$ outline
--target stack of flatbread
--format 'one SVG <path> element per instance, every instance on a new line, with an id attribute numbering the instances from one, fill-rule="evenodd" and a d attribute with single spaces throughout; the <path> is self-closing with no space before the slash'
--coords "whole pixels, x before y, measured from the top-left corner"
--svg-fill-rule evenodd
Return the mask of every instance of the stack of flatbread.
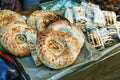
<path id="1" fill-rule="evenodd" d="M 80 28 L 80 26 L 76 26 L 76 25 L 69 22 L 68 20 L 61 16 L 47 10 L 40 10 L 34 11 L 28 18 L 26 23 L 24 19 L 23 19 L 21 15 L 15 12 L 8 10 L 1 10 L 0 13 L 2 17 L 0 20 L 0 29 L 1 31 L 0 36 L 1 34 L 0 40 L 2 47 L 9 53 L 18 57 L 23 57 L 27 56 L 31 54 L 36 65 L 38 66 L 42 63 L 47 66 L 54 69 L 59 69 L 72 65 L 75 61 L 79 55 L 82 47 L 83 47 L 85 40 L 84 34 L 82 32 Z"/>

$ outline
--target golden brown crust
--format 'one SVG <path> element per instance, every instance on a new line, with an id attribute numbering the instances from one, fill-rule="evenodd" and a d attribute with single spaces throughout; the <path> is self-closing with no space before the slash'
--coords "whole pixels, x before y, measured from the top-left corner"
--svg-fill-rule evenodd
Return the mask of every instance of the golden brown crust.
<path id="1" fill-rule="evenodd" d="M 42 31 L 46 29 L 48 25 L 62 18 L 58 15 L 48 10 L 36 10 L 38 11 L 34 11 L 28 18 L 27 23 L 33 27 L 34 28 L 38 30 L 38 31 Z"/>
<path id="2" fill-rule="evenodd" d="M 3 47 L 7 52 L 19 57 L 29 56 L 28 55 L 30 54 L 30 50 L 28 46 L 26 36 L 24 32 L 26 27 L 28 27 L 27 24 L 20 22 L 12 22 L 7 25 L 1 28 L 2 33 L 1 31 L 2 36 L 1 39 L 1 44 Z"/>
<path id="3" fill-rule="evenodd" d="M 69 33 L 70 34 L 78 40 L 79 44 L 81 47 L 82 48 L 84 44 L 85 40 L 85 37 L 81 29 L 80 27 L 79 29 L 79 27 L 75 25 L 70 23 L 69 21 L 65 20 L 59 20 L 53 23 L 48 26 L 48 29 L 58 30 Z"/>
<path id="4" fill-rule="evenodd" d="M 59 20 L 59 16 L 58 16 L 55 14 L 50 14 L 46 15 L 42 17 L 37 20 L 36 25 L 38 31 L 41 32 L 47 29 L 50 24 L 58 20 Z"/>
<path id="5" fill-rule="evenodd" d="M 73 36 L 65 32 L 54 30 L 45 30 L 47 31 L 43 31 L 40 35 L 39 33 L 37 41 L 37 45 L 39 52 L 39 57 L 44 64 L 49 67 L 55 69 L 59 69 L 69 66 L 75 61 L 78 56 L 80 52 L 80 45 L 79 47 L 78 42 L 76 38 L 72 37 Z"/>
<path id="6" fill-rule="evenodd" d="M 3 26 L 13 21 L 15 21 L 24 22 L 25 24 L 25 21 L 22 16 L 18 13 L 10 10 L 0 10 L 0 26 Z"/>

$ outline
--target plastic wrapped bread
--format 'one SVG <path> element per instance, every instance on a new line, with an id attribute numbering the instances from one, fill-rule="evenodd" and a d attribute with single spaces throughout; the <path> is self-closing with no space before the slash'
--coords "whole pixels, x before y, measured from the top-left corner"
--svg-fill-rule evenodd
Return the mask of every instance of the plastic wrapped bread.
<path id="1" fill-rule="evenodd" d="M 100 28 L 100 33 L 103 40 L 103 42 L 105 46 L 110 46 L 114 45 L 115 41 L 112 37 L 109 32 L 106 28 L 102 28 L 101 30 Z"/>
<path id="2" fill-rule="evenodd" d="M 74 9 L 73 10 L 75 21 L 76 22 L 85 23 L 87 20 L 85 16 L 85 11 L 82 6 L 76 6 L 72 8 Z"/>
<path id="3" fill-rule="evenodd" d="M 88 30 L 87 32 L 88 38 L 92 46 L 93 46 L 100 50 L 103 49 L 104 49 L 104 45 L 103 40 L 98 29 L 94 30 Z"/>
<path id="4" fill-rule="evenodd" d="M 93 20 L 94 24 L 95 24 L 99 27 L 104 27 L 106 23 L 105 20 L 104 14 L 103 13 L 99 7 L 100 6 L 96 6 L 94 9 L 94 22 Z"/>
<path id="5" fill-rule="evenodd" d="M 106 22 L 106 26 L 111 27 L 116 27 L 117 25 L 116 19 L 116 15 L 115 12 L 111 11 L 102 11 L 105 17 Z"/>
<path id="6" fill-rule="evenodd" d="M 89 2 L 86 6 L 85 13 L 88 18 L 93 18 L 94 16 L 93 7 L 94 9 L 95 5 Z"/>
<path id="7" fill-rule="evenodd" d="M 65 11 L 65 15 L 64 13 L 65 18 L 66 18 L 72 23 L 74 23 L 73 10 L 71 8 L 67 8 Z"/>

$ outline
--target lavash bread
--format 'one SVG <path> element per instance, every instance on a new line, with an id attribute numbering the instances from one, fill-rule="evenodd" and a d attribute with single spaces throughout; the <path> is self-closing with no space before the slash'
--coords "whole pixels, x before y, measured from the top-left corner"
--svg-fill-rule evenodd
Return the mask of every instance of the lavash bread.
<path id="1" fill-rule="evenodd" d="M 45 31 L 44 31 L 40 34 L 38 35 L 37 44 L 37 48 L 38 46 L 39 53 L 38 55 L 41 61 L 47 66 L 54 69 L 60 69 L 71 65 L 77 58 L 80 52 L 80 47 L 76 38 L 75 38 L 71 35 L 65 32 L 64 32 L 57 30 L 47 30 Z"/>
<path id="2" fill-rule="evenodd" d="M 48 27 L 48 25 L 58 20 L 62 19 L 63 18 L 59 15 L 55 14 L 55 13 L 48 10 L 38 10 L 36 11 L 35 11 L 32 13 L 31 14 L 28 18 L 27 21 L 28 24 L 39 31 L 40 32 L 44 30 Z"/>
<path id="3" fill-rule="evenodd" d="M 22 16 L 18 13 L 14 11 L 8 10 L 0 10 L 0 27 L 5 25 L 13 21 L 21 22 L 25 23 L 25 21 Z"/>
<path id="4" fill-rule="evenodd" d="M 60 20 L 58 21 L 57 21 L 53 23 L 52 23 L 47 27 L 50 29 L 54 30 L 58 30 L 69 33 L 70 34 L 74 37 L 79 41 L 79 44 L 82 49 L 83 46 L 85 41 L 85 37 L 81 29 L 80 30 L 80 26 L 76 26 L 75 24 L 71 24 L 69 21 L 65 20 Z"/>
<path id="5" fill-rule="evenodd" d="M 1 38 L 1 44 L 2 46 L 7 52 L 19 57 L 22 57 L 30 55 L 30 50 L 28 46 L 27 41 L 25 34 L 25 28 L 29 26 L 25 23 L 21 22 L 12 22 L 7 25 L 3 27 L 1 27 L 1 35 L 2 33 Z"/>

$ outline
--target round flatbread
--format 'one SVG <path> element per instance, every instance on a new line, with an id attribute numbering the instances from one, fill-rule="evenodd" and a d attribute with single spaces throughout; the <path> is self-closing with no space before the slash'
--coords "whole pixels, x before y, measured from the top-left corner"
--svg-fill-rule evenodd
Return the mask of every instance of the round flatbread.
<path id="1" fill-rule="evenodd" d="M 41 32 L 41 31 L 45 30 L 48 26 L 50 24 L 62 18 L 61 16 L 54 13 L 48 10 L 36 10 L 38 11 L 34 11 L 29 17 L 28 16 L 27 23 L 33 27 L 34 28 Z"/>
<path id="2" fill-rule="evenodd" d="M 28 25 L 24 23 L 20 22 L 12 22 L 10 23 L 4 27 L 1 27 L 1 32 L 2 30 L 1 35 L 2 33 L 1 38 L 1 44 L 2 46 L 7 52 L 19 57 L 29 56 L 28 55 L 30 54 L 30 50 L 27 43 L 27 39 L 25 33 L 25 28 L 29 26 Z"/>
<path id="3" fill-rule="evenodd" d="M 48 26 L 48 29 L 57 30 L 58 30 L 69 33 L 70 34 L 77 39 L 81 48 L 83 47 L 85 41 L 85 37 L 81 29 L 75 25 L 71 24 L 69 21 L 65 20 L 60 20 L 58 21 L 57 21 L 53 23 Z"/>
<path id="4" fill-rule="evenodd" d="M 25 21 L 23 17 L 18 13 L 14 11 L 8 10 L 0 10 L 0 27 L 5 25 L 13 21 L 21 22 L 25 23 Z"/>
<path id="5" fill-rule="evenodd" d="M 80 45 L 79 47 L 78 42 L 76 38 L 75 38 L 71 35 L 65 32 L 54 30 L 48 30 L 44 31 L 40 34 L 38 35 L 37 44 L 38 49 L 39 53 L 38 55 L 42 62 L 43 63 L 47 66 L 54 69 L 60 69 L 71 65 L 77 58 L 80 52 Z"/>

